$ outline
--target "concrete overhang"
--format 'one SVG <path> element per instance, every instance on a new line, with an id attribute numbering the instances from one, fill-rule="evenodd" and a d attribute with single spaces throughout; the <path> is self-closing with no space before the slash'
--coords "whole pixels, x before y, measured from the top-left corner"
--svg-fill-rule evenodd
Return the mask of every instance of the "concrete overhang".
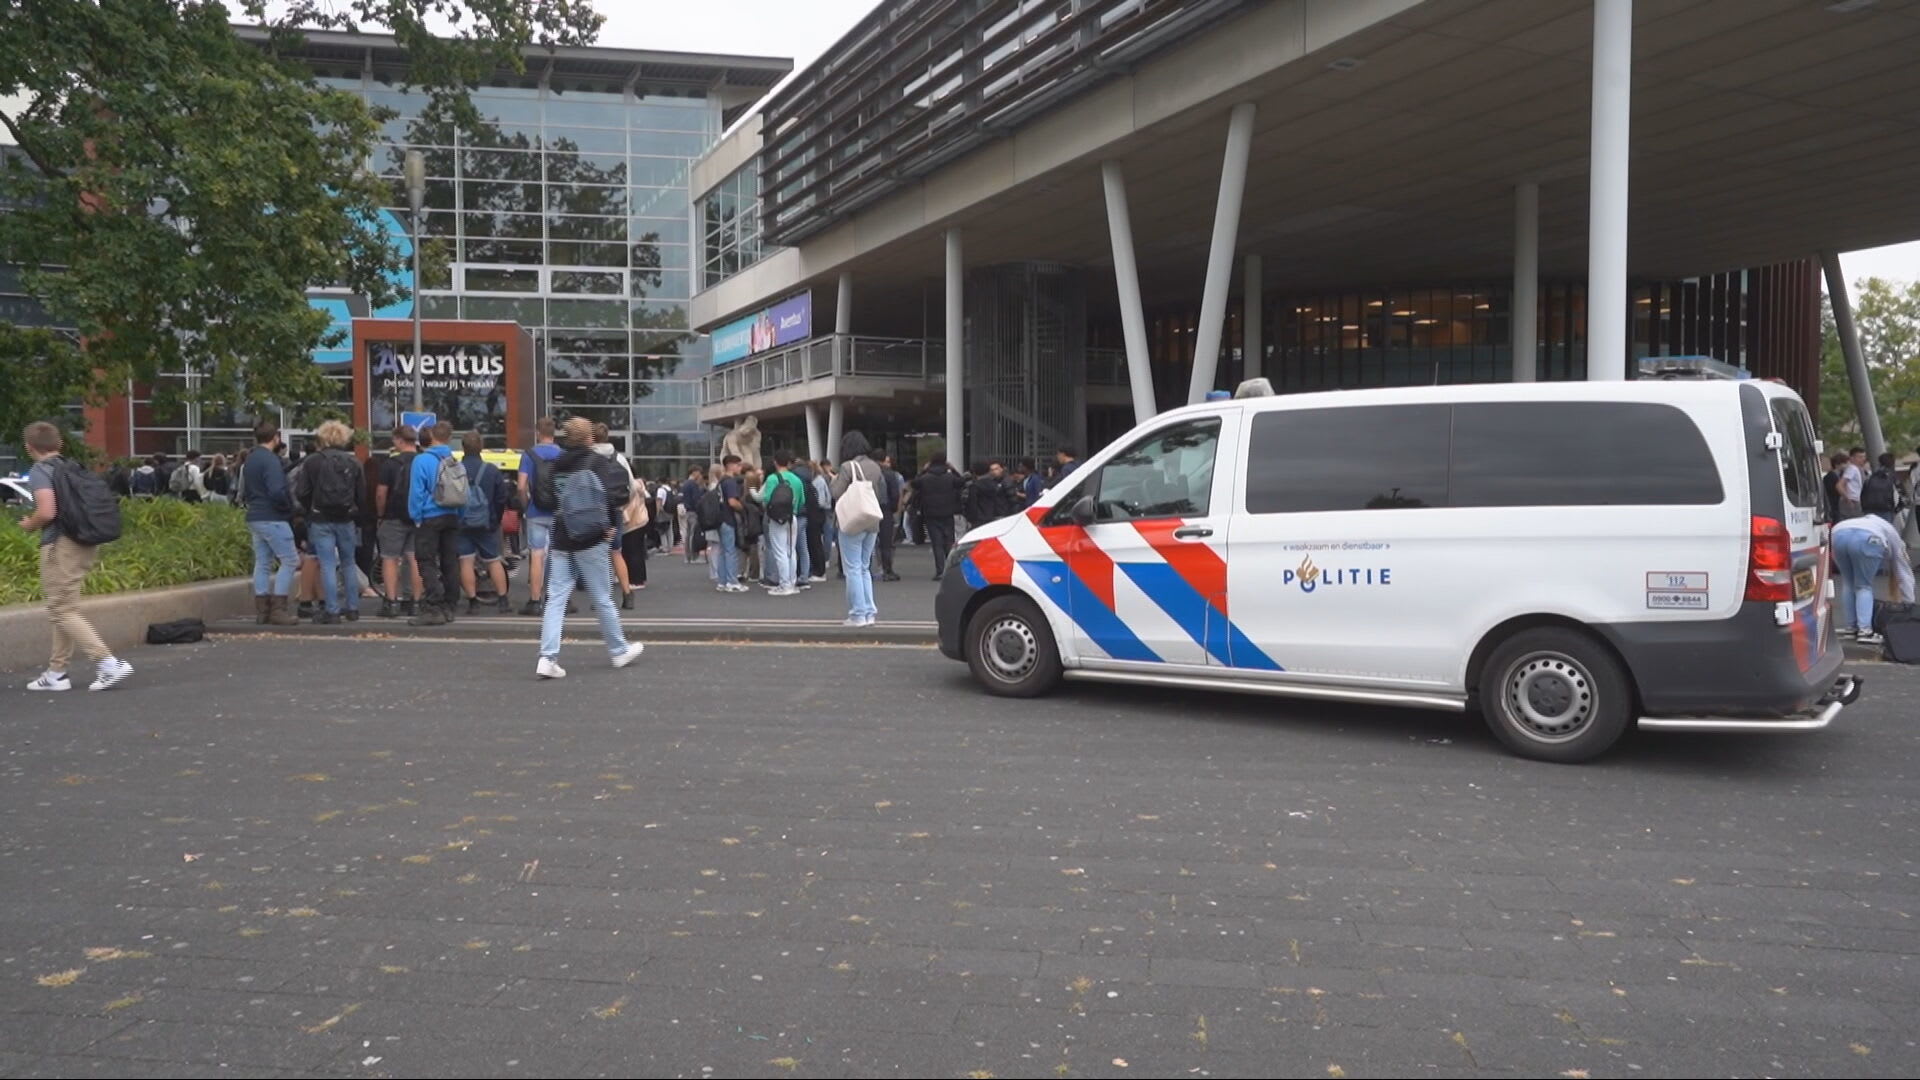
<path id="1" fill-rule="evenodd" d="M 1199 297 L 1229 108 L 1241 100 L 1259 107 L 1238 250 L 1263 255 L 1269 289 L 1501 279 L 1511 275 L 1515 183 L 1539 182 L 1541 275 L 1579 278 L 1586 268 L 1592 0 L 1273 0 L 1150 59 L 1124 75 L 693 299 L 693 322 L 704 329 L 847 268 L 855 272 L 856 329 L 893 308 L 919 308 L 924 282 L 942 275 L 942 229 L 963 226 L 968 265 L 1035 258 L 1103 268 L 1111 262 L 1099 163 L 1113 158 L 1124 163 L 1144 292 L 1150 305 Z M 1634 38 L 1629 271 L 1639 279 L 1668 279 L 1920 238 L 1920 1 L 1836 5 L 1818 0 L 1636 0 Z"/>

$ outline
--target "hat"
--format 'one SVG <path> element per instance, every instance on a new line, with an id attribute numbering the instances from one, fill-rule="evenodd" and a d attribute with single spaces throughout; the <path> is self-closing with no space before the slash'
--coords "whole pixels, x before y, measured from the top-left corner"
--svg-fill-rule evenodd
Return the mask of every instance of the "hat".
<path id="1" fill-rule="evenodd" d="M 582 417 L 572 417 L 562 422 L 557 440 L 565 445 L 575 447 L 590 447 L 593 443 L 593 431 L 592 422 Z"/>

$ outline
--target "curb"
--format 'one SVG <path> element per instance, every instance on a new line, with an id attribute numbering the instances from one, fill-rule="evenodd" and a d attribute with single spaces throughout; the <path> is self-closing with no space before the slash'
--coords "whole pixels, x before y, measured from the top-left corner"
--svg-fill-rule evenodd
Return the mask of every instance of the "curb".
<path id="1" fill-rule="evenodd" d="M 229 578 L 149 590 L 84 597 L 79 604 L 80 613 L 91 622 L 105 644 L 117 654 L 125 655 L 144 643 L 148 624 L 198 616 L 211 628 L 219 621 L 232 619 L 249 611 L 252 604 L 252 578 Z M 31 656 L 36 664 L 44 663 L 50 644 L 50 629 L 44 603 L 0 607 L 0 656 L 17 659 Z M 74 657 L 76 666 L 90 663 L 84 656 Z"/>
<path id="2" fill-rule="evenodd" d="M 644 643 L 652 640 L 724 643 L 735 642 L 862 645 L 937 645 L 937 627 L 931 622 L 879 623 L 872 627 L 848 628 L 836 622 L 801 620 L 622 619 L 622 627 L 629 636 Z M 404 619 L 362 618 L 359 622 L 328 625 L 305 623 L 291 627 L 263 625 L 239 618 L 208 626 L 210 636 L 233 637 L 408 639 L 413 638 L 470 641 L 538 641 L 541 624 L 532 618 L 469 616 L 445 626 L 410 627 Z M 576 640 L 597 637 L 597 621 L 576 616 L 565 621 L 565 637 Z"/>

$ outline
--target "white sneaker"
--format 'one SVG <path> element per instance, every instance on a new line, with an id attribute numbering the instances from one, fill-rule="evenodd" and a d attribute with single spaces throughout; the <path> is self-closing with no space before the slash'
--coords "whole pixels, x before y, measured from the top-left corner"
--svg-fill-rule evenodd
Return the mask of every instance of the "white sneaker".
<path id="1" fill-rule="evenodd" d="M 553 659 L 541 656 L 536 667 L 536 674 L 538 678 L 547 679 L 557 679 L 566 677 L 566 671 Z"/>
<path id="2" fill-rule="evenodd" d="M 715 584 L 715 591 L 721 593 L 729 593 L 733 591 L 729 586 L 722 584 Z"/>
<path id="3" fill-rule="evenodd" d="M 1852 638 L 1858 635 L 1858 630 L 1850 626 L 1840 627 L 1837 631 L 1838 636 L 1845 638 Z"/>
<path id="4" fill-rule="evenodd" d="M 870 627 L 876 625 L 877 621 L 877 616 L 864 616 L 859 624 L 863 627 Z"/>
<path id="5" fill-rule="evenodd" d="M 807 580 L 811 583 L 823 583 L 828 580 L 826 576 L 817 574 L 810 576 Z"/>
<path id="6" fill-rule="evenodd" d="M 1860 632 L 1855 639 L 1858 644 L 1871 646 L 1876 645 L 1884 645 L 1885 639 L 1883 635 L 1869 630 Z"/>
<path id="7" fill-rule="evenodd" d="M 109 689 L 122 682 L 133 673 L 133 666 L 126 661 L 111 657 L 99 664 L 97 677 L 89 687 L 89 691 L 101 691 Z"/>
<path id="8" fill-rule="evenodd" d="M 795 596 L 799 594 L 799 589 L 791 586 L 784 586 L 771 589 L 768 595 L 782 597 L 791 596 Z"/>
<path id="9" fill-rule="evenodd" d="M 855 628 L 864 625 L 860 617 L 854 616 L 850 616 L 841 623 L 842 627 Z"/>
<path id="10" fill-rule="evenodd" d="M 42 692 L 64 692 L 73 689 L 67 673 L 49 670 L 44 672 L 32 682 L 27 685 L 27 690 Z"/>
<path id="11" fill-rule="evenodd" d="M 750 593 L 751 590 L 749 586 L 737 582 L 728 587 L 728 591 L 740 594 Z"/>
<path id="12" fill-rule="evenodd" d="M 644 652 L 644 645 L 639 643 L 631 643 L 622 653 L 612 658 L 612 666 L 617 669 L 626 667 L 641 656 Z"/>

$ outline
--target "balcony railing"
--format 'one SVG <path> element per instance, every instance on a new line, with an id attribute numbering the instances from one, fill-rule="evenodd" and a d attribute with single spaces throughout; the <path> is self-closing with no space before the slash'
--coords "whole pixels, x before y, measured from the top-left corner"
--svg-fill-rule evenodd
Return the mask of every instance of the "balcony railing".
<path id="1" fill-rule="evenodd" d="M 919 381 L 930 386 L 945 384 L 943 343 L 936 339 L 910 339 L 839 335 L 825 335 L 792 344 L 776 350 L 720 365 L 703 379 L 702 405 L 709 406 L 819 379 L 842 376 Z M 836 337 L 844 343 L 844 349 L 835 350 Z"/>

